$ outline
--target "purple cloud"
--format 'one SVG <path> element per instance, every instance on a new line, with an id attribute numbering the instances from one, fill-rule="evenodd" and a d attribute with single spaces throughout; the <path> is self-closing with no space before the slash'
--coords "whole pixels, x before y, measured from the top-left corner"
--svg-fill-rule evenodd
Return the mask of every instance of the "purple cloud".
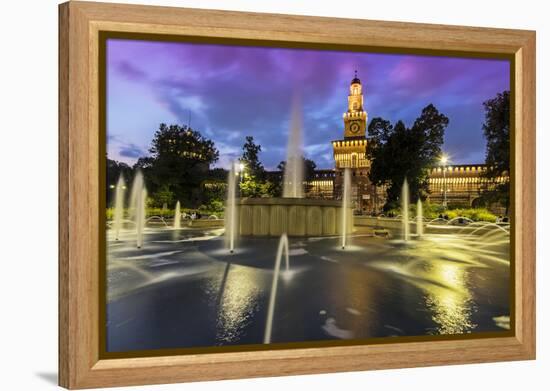
<path id="1" fill-rule="evenodd" d="M 114 134 L 127 146 L 137 146 L 132 149 L 108 140 L 108 154 L 131 163 L 135 161 L 138 150 L 145 151 L 160 122 L 188 124 L 216 142 L 221 152 L 218 165 L 223 166 L 240 153 L 245 136 L 252 135 L 263 147 L 261 158 L 267 168 L 274 168 L 284 158 L 293 97 L 299 96 L 302 103 L 305 152 L 322 168 L 334 167 L 329 142 L 343 136 L 342 113 L 346 110 L 348 89 L 354 70 L 358 70 L 365 91 L 365 106 L 370 118 L 381 116 L 394 122 L 400 119 L 410 125 L 427 104 L 432 103 L 450 118 L 444 146 L 453 156 L 456 163 L 477 163 L 483 161 L 485 144 L 482 134 L 483 111 L 482 102 L 509 87 L 509 62 L 496 60 L 291 49 L 119 40 L 108 40 L 108 134 Z"/>

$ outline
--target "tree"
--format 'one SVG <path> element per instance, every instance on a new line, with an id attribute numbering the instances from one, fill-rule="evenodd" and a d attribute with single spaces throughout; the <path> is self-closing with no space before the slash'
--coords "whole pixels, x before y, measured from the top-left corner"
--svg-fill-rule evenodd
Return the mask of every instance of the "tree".
<path id="1" fill-rule="evenodd" d="M 170 190 L 169 190 L 168 186 L 162 186 L 154 193 L 153 193 L 151 197 L 152 201 L 152 206 L 160 208 L 165 204 L 168 205 L 173 205 L 175 202 L 174 197 L 174 193 Z"/>
<path id="2" fill-rule="evenodd" d="M 253 136 L 246 136 L 246 141 L 242 148 L 243 152 L 241 157 L 240 162 L 244 164 L 248 174 L 253 177 L 257 180 L 261 180 L 265 179 L 265 170 L 262 164 L 259 159 L 259 152 L 261 152 L 261 145 L 255 143 Z"/>
<path id="3" fill-rule="evenodd" d="M 373 119 L 368 127 L 369 142 L 367 146 L 367 156 L 371 161 L 370 180 L 377 186 L 386 185 L 387 193 L 387 202 L 384 209 L 389 209 L 396 206 L 399 199 L 404 178 L 408 180 L 411 197 L 413 202 L 420 198 L 425 198 L 428 191 L 428 169 L 435 164 L 440 156 L 444 133 L 449 121 L 447 117 L 439 112 L 434 105 L 428 104 L 422 111 L 411 128 L 407 128 L 402 121 L 398 121 L 394 126 L 388 121 L 379 117 Z"/>
<path id="4" fill-rule="evenodd" d="M 242 197 L 274 197 L 276 190 L 272 182 L 267 179 L 265 169 L 259 159 L 259 154 L 261 151 L 261 145 L 255 143 L 252 136 L 247 136 L 246 141 L 242 148 L 243 152 L 241 158 L 238 160 L 244 165 L 244 169 L 241 174 L 242 178 L 239 183 L 240 195 Z"/>
<path id="5" fill-rule="evenodd" d="M 489 183 L 487 189 L 483 191 L 483 197 L 486 202 L 499 202 L 505 205 L 507 214 L 510 202 L 509 191 L 509 184 L 507 180 L 505 183 L 497 182 L 498 178 L 509 178 L 510 164 L 510 91 L 505 91 L 499 93 L 492 99 L 487 100 L 483 104 L 485 111 L 485 121 L 482 127 L 484 135 L 487 141 L 486 148 L 486 156 L 485 161 L 487 168 L 485 175 Z"/>
<path id="6" fill-rule="evenodd" d="M 204 137 L 198 132 L 186 126 L 160 124 L 159 129 L 155 134 L 150 149 L 151 156 L 138 159 L 135 168 L 140 168 L 146 178 L 150 193 L 154 193 L 162 188 L 172 192 L 175 199 L 186 201 L 192 205 L 200 203 L 202 181 L 207 178 L 209 165 L 218 160 L 219 153 L 212 141 Z"/>
<path id="7" fill-rule="evenodd" d="M 218 202 L 222 204 L 225 202 L 227 190 L 227 181 L 229 173 L 228 171 L 222 168 L 214 168 L 208 171 L 208 176 L 203 186 L 203 204 L 210 205 L 218 205 Z M 215 210 L 215 208 L 210 208 L 211 210 Z"/>

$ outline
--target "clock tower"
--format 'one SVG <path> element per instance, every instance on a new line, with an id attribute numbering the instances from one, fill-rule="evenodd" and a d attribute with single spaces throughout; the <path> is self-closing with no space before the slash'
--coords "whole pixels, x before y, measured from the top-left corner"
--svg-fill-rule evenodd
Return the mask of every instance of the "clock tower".
<path id="1" fill-rule="evenodd" d="M 365 137 L 366 133 L 366 126 L 368 118 L 367 112 L 364 110 L 363 103 L 363 98 L 361 81 L 357 76 L 357 71 L 355 71 L 355 75 L 351 82 L 349 89 L 348 102 L 348 110 L 343 115 L 345 128 L 344 135 L 345 138 L 358 136 Z"/>
<path id="2" fill-rule="evenodd" d="M 368 117 L 364 105 L 362 85 L 356 71 L 349 88 L 347 111 L 343 114 L 344 126 L 344 134 L 342 139 L 332 141 L 335 164 L 335 178 L 334 185 L 336 198 L 341 198 L 344 170 L 350 170 L 351 182 L 351 201 L 356 213 L 370 213 L 378 209 L 376 187 L 371 184 L 368 176 L 370 169 L 370 162 L 366 157 L 367 142 L 366 134 Z"/>

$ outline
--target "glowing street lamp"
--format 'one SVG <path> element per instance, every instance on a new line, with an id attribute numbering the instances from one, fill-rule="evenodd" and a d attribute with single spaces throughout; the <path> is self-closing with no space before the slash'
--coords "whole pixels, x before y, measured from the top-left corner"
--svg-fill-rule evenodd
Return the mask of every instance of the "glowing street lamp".
<path id="1" fill-rule="evenodd" d="M 241 187 L 245 173 L 245 171 L 244 173 L 246 167 L 244 163 L 240 162 L 234 162 L 234 165 L 235 175 L 240 177 L 239 178 L 238 182 L 239 184 L 239 195 L 241 192 Z"/>

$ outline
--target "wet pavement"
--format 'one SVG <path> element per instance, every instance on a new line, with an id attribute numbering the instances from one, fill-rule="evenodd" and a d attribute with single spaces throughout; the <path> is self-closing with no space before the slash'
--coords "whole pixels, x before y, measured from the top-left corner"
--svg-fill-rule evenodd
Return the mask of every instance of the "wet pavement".
<path id="1" fill-rule="evenodd" d="M 345 251 L 340 248 L 340 238 L 289 238 L 290 271 L 281 270 L 276 297 L 271 339 L 272 343 L 372 338 L 376 337 L 474 333 L 484 331 L 506 331 L 509 326 L 509 236 L 502 230 L 482 230 L 473 234 L 473 230 L 454 229 L 448 233 L 429 233 L 406 243 L 396 238 L 375 237 L 366 229 L 354 232 Z M 278 238 L 239 238 L 234 255 L 225 249 L 222 229 L 182 229 L 154 228 L 146 230 L 143 249 L 137 250 L 132 232 L 125 232 L 119 241 L 108 239 L 107 276 L 107 352 L 124 352 L 136 350 L 257 344 L 263 341 Z"/>

